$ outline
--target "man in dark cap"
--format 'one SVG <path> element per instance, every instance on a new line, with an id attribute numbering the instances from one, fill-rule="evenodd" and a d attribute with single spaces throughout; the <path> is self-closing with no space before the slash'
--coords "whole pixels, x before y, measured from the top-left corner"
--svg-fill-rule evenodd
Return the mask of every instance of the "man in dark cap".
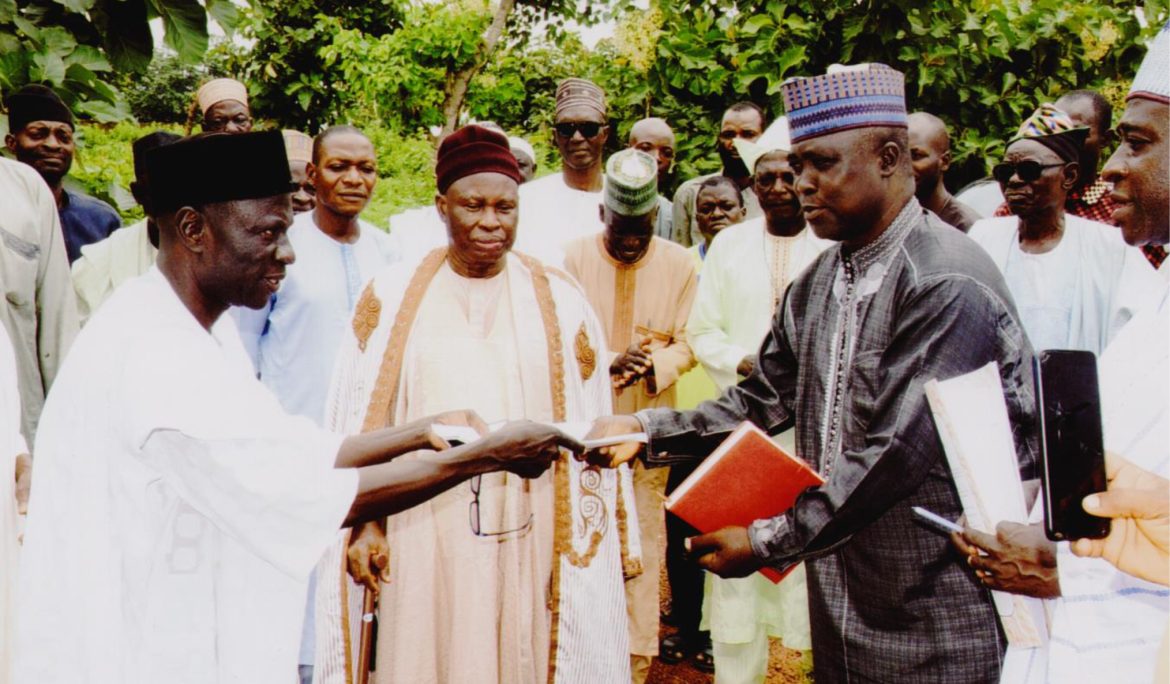
<path id="1" fill-rule="evenodd" d="M 475 479 L 410 510 L 355 531 L 348 555 L 351 575 L 380 596 L 374 683 L 423 682 L 630 682 L 626 620 L 623 570 L 637 570 L 637 534 L 629 470 L 601 472 L 565 457 L 550 472 L 530 480 L 504 473 Z M 340 350 L 327 417 L 340 432 L 351 433 L 409 421 L 424 413 L 458 405 L 474 409 L 489 422 L 523 418 L 548 422 L 587 421 L 612 411 L 604 332 L 579 288 L 568 276 L 512 250 L 520 207 L 520 170 L 503 134 L 474 124 L 448 135 L 438 150 L 436 207 L 448 231 L 449 243 L 414 262 L 396 262 L 367 284 Z M 357 680 L 346 654 L 358 651 L 344 617 L 362 605 L 360 587 L 340 578 L 345 550 L 340 548 L 318 565 L 317 682 L 331 684 Z"/>
<path id="2" fill-rule="evenodd" d="M 65 188 L 63 182 L 71 167 L 75 151 L 73 115 L 52 89 L 38 85 L 28 85 L 9 97 L 7 103 L 9 114 L 9 132 L 5 138 L 6 147 L 21 162 L 32 166 L 48 184 L 56 200 L 65 241 L 66 251 L 70 264 L 80 256 L 82 246 L 104 239 L 121 225 L 120 217 L 114 209 L 100 200 Z"/>
<path id="3" fill-rule="evenodd" d="M 159 146 L 177 141 L 182 136 L 164 131 L 155 131 L 139 138 L 132 144 L 135 178 L 130 187 L 131 192 L 147 215 L 141 220 L 115 232 L 105 239 L 83 247 L 80 258 L 72 264 L 72 280 L 77 297 L 80 320 L 82 325 L 112 293 L 122 283 L 144 273 L 154 264 L 158 249 L 158 226 L 150 214 L 148 189 L 149 183 L 145 162 L 146 152 Z"/>
<path id="4" fill-rule="evenodd" d="M 49 188 L 32 167 L 0 156 L 0 293 L 0 323 L 5 327 L 15 353 L 21 401 L 21 431 L 29 446 L 33 444 L 36 427 L 45 397 L 78 330 L 77 312 L 56 204 Z"/>
<path id="5" fill-rule="evenodd" d="M 534 476 L 546 469 L 561 445 L 582 448 L 553 427 L 513 423 L 467 446 L 449 449 L 434 427 L 440 418 L 486 429 L 473 413 L 460 411 L 347 438 L 285 413 L 252 373 L 232 319 L 222 315 L 230 305 L 262 305 L 276 289 L 294 256 L 285 233 L 292 219 L 290 171 L 279 131 L 265 133 L 203 136 L 158 147 L 146 155 L 152 213 L 160 229 L 157 266 L 116 291 L 81 333 L 48 401 L 38 441 L 22 569 L 16 680 L 48 684 L 84 681 L 143 683 L 160 681 L 282 683 L 294 681 L 307 576 L 342 526 L 378 518 L 414 505 L 473 476 L 507 467 Z M 416 450 L 426 450 L 423 457 L 385 462 Z M 63 572 L 83 559 L 85 569 Z"/>
<path id="6" fill-rule="evenodd" d="M 979 220 L 968 233 L 987 252 L 1003 274 L 1018 309 L 1020 318 L 1034 349 L 1079 349 L 1099 354 L 1155 288 L 1157 274 L 1141 254 L 1126 244 L 1119 231 L 1111 226 L 1067 213 L 1066 199 L 1079 177 L 1079 162 L 1089 128 L 1077 125 L 1067 114 L 1046 102 L 1031 115 L 1009 142 L 1002 162 L 992 170 L 1014 215 Z"/>
<path id="7" fill-rule="evenodd" d="M 922 209 L 914 195 L 902 74 L 882 64 L 836 68 L 821 76 L 788 80 L 781 87 L 793 142 L 789 158 L 806 221 L 818 237 L 840 243 L 824 251 L 786 290 L 751 374 L 717 400 L 683 413 L 660 408 L 597 422 L 595 434 L 647 431 L 644 460 L 654 465 L 706 457 L 745 419 L 774 435 L 796 425 L 796 454 L 817 469 L 827 482 L 803 493 L 787 513 L 692 538 L 691 555 L 702 567 L 721 576 L 746 576 L 766 565 L 782 570 L 806 560 L 815 678 L 825 682 L 989 682 L 998 680 L 1004 645 L 993 602 L 943 536 L 913 522 L 911 506 L 923 506 L 953 520 L 963 512 L 925 396 L 924 383 L 933 378 L 952 378 L 997 362 L 1022 464 L 1033 464 L 1031 352 L 1001 275 L 975 244 Z M 600 463 L 613 464 L 636 456 L 640 446 L 629 442 L 589 454 Z"/>
<path id="8" fill-rule="evenodd" d="M 1166 682 L 1166 639 L 1170 594 L 1167 590 L 1166 521 L 1167 474 L 1170 467 L 1170 394 L 1166 389 L 1170 371 L 1170 278 L 1160 277 L 1151 282 L 1152 296 L 1111 342 L 1097 362 L 1109 492 L 1085 497 L 1085 510 L 1096 515 L 1120 512 L 1106 501 L 1146 502 L 1143 510 L 1113 520 L 1110 534 L 1103 540 L 1082 539 L 1055 546 L 1045 538 L 1040 525 L 1024 526 L 1008 521 L 998 523 L 994 535 L 968 529 L 954 539 L 980 582 L 992 590 L 1057 598 L 1046 601 L 1050 639 L 1046 650 L 1029 659 L 1028 681 L 1064 682 L 1079 681 Z M 1102 178 L 1112 185 L 1113 216 L 1127 244 L 1165 246 L 1170 239 L 1170 84 L 1170 27 L 1167 23 L 1154 38 L 1127 94 L 1125 110 L 1117 128 L 1120 145 L 1102 169 Z M 1069 548 L 1078 555 L 1102 556 L 1119 567 L 1113 568 L 1100 558 L 1075 558 Z M 1126 558 L 1121 552 L 1146 551 Z M 1159 272 L 1164 277 L 1169 267 L 1163 264 Z"/>

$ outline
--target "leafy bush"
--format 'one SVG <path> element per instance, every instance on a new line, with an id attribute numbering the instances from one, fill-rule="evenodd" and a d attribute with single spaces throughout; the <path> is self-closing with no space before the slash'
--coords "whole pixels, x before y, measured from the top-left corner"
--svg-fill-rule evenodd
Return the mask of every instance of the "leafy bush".
<path id="1" fill-rule="evenodd" d="M 182 134 L 182 126 L 177 124 L 161 125 L 147 125 L 125 122 L 112 126 L 84 124 L 78 128 L 78 150 L 69 180 L 83 191 L 106 201 L 118 209 L 125 224 L 142 218 L 142 211 L 129 193 L 129 185 L 134 177 L 131 143 L 137 138 L 160 128 Z M 379 162 L 379 180 L 370 204 L 362 217 L 385 230 L 390 216 L 405 209 L 431 203 L 434 195 L 433 157 L 435 150 L 425 136 L 403 137 L 382 127 L 367 127 L 366 131 L 376 148 Z"/>

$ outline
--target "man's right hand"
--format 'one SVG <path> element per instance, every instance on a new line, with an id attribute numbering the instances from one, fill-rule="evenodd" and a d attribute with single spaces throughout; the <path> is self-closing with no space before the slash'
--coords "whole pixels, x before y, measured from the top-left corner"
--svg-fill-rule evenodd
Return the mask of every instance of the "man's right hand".
<path id="1" fill-rule="evenodd" d="M 505 470 L 529 478 L 540 476 L 559 456 L 559 451 L 562 447 L 580 455 L 584 450 L 583 445 L 551 425 L 524 420 L 508 423 L 471 445 L 478 458 L 487 459 L 495 465 L 491 470 Z"/>
<path id="2" fill-rule="evenodd" d="M 376 596 L 380 591 L 380 584 L 390 582 L 388 541 L 381 524 L 377 522 L 368 522 L 353 528 L 347 553 L 348 572 L 355 582 L 363 585 Z"/>
<path id="3" fill-rule="evenodd" d="M 592 449 L 585 452 L 578 458 L 601 467 L 615 468 L 632 460 L 646 445 L 638 442 L 626 442 L 620 444 Z M 590 431 L 586 436 L 586 440 L 641 432 L 644 428 L 638 419 L 629 415 L 620 415 L 616 416 L 604 416 L 596 419 Z"/>
<path id="4" fill-rule="evenodd" d="M 753 372 L 756 360 L 754 355 L 748 355 L 741 360 L 737 366 L 736 371 L 738 375 L 746 378 Z"/>

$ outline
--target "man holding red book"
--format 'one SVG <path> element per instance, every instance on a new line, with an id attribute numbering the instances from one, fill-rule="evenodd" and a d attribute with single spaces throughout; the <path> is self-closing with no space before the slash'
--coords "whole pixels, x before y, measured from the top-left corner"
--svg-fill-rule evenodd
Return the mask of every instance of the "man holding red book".
<path id="1" fill-rule="evenodd" d="M 1029 471 L 1037 456 L 1032 414 L 1031 350 L 1001 275 L 974 243 L 921 208 L 914 195 L 902 74 L 879 63 L 838 68 L 818 77 L 790 79 L 781 88 L 793 140 L 789 158 L 805 218 L 817 236 L 840 243 L 822 253 L 786 290 L 751 375 L 716 400 L 685 412 L 657 409 L 597 421 L 592 436 L 644 431 L 650 436 L 643 462 L 655 466 L 706 457 L 745 419 L 771 434 L 796 426 L 796 452 L 827 481 L 804 492 L 786 513 L 693 538 L 692 553 L 700 565 L 722 576 L 745 576 L 766 566 L 781 570 L 806 560 L 815 673 L 817 681 L 982 682 L 998 680 L 1004 641 L 989 594 L 969 574 L 944 537 L 914 522 L 910 507 L 921 506 L 954 520 L 962 510 L 924 394 L 925 381 L 955 377 L 997 361 L 1022 466 Z M 595 462 L 615 465 L 637 455 L 636 445 L 624 444 L 588 454 Z"/>

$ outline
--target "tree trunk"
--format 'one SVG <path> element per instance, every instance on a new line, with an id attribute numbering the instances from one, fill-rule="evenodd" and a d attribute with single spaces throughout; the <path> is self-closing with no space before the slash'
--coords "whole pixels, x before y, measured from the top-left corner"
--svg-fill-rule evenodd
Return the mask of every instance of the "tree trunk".
<path id="1" fill-rule="evenodd" d="M 456 129 L 470 82 L 487 62 L 503 34 L 508 20 L 515 6 L 515 0 L 500 0 L 493 15 L 492 21 L 485 33 L 475 62 L 467 68 L 448 74 L 445 88 L 443 109 L 444 117 L 444 124 L 440 139 Z"/>

